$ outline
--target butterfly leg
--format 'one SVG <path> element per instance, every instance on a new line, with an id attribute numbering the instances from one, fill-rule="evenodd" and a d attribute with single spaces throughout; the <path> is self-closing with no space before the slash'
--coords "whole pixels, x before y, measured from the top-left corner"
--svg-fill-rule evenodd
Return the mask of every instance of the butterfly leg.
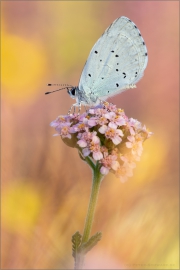
<path id="1" fill-rule="evenodd" d="M 76 107 L 78 107 L 78 115 L 79 115 L 81 108 L 81 103 L 75 103 L 74 105 L 73 103 L 68 112 L 68 116 L 71 112 L 73 108 L 73 114 L 75 114 Z"/>
<path id="2" fill-rule="evenodd" d="M 74 115 L 76 110 L 75 106 L 74 105 L 73 110 L 74 108 L 73 113 Z"/>
<path id="3" fill-rule="evenodd" d="M 87 108 L 85 104 L 84 107 L 87 114 L 88 109 Z"/>
<path id="4" fill-rule="evenodd" d="M 73 103 L 68 112 L 68 114 L 69 116 L 71 112 L 73 107 L 74 107 L 74 105 Z"/>
<path id="5" fill-rule="evenodd" d="M 78 116 L 80 114 L 81 108 L 81 102 L 78 107 Z"/>

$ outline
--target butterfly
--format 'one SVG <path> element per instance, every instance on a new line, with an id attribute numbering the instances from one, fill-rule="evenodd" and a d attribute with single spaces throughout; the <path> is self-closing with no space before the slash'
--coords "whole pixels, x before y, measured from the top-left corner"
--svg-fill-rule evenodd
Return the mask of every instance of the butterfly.
<path id="1" fill-rule="evenodd" d="M 142 77 L 148 62 L 148 58 L 147 49 L 144 41 L 138 28 L 131 20 L 123 16 L 114 21 L 105 31 L 95 44 L 91 50 L 82 72 L 79 83 L 79 86 L 74 87 L 69 85 L 65 87 L 71 98 L 76 99 L 76 103 L 71 106 L 72 106 L 90 105 L 88 106 L 96 105 L 110 97 L 118 94 L 130 88 L 135 88 L 137 83 Z M 47 94 L 52 92 L 46 92 Z M 57 91 L 62 89 L 58 89 Z"/>

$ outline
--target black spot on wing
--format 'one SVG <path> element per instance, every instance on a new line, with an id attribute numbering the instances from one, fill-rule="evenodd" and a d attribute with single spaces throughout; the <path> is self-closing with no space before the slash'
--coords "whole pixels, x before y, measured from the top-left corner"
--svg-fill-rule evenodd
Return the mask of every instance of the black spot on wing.
<path id="1" fill-rule="evenodd" d="M 125 76 L 123 77 L 126 78 L 126 73 L 125 72 L 121 73 Z"/>

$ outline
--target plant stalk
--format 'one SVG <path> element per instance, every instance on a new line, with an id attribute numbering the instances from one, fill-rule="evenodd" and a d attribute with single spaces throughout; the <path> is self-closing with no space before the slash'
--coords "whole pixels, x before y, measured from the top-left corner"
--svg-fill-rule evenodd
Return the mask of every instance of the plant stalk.
<path id="1" fill-rule="evenodd" d="M 101 181 L 103 177 L 103 176 L 100 172 L 98 164 L 94 167 L 93 172 L 93 178 L 91 192 L 88 210 L 85 223 L 84 230 L 83 234 L 82 239 L 81 245 L 89 240 L 90 235 L 92 227 L 96 205 L 98 197 Z M 83 269 L 84 257 L 86 256 L 82 253 L 79 253 L 76 258 L 75 269 Z"/>

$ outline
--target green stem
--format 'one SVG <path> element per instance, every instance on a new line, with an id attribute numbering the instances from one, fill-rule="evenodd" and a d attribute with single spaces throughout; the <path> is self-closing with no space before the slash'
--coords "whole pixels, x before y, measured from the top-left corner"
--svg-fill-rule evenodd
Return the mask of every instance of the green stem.
<path id="1" fill-rule="evenodd" d="M 92 186 L 91 192 L 90 199 L 87 216 L 86 219 L 84 230 L 82 238 L 82 245 L 85 241 L 86 243 L 89 239 L 90 234 L 91 232 L 92 224 L 93 222 L 95 209 L 98 196 L 101 182 L 103 176 L 100 174 L 99 169 L 100 168 L 95 168 L 93 177 Z"/>
<path id="2" fill-rule="evenodd" d="M 84 230 L 83 234 L 82 239 L 81 245 L 89 240 L 90 235 L 93 221 L 94 217 L 95 209 L 98 197 L 101 181 L 103 177 L 103 174 L 102 176 L 99 169 L 99 165 L 97 164 L 93 169 L 93 178 L 91 192 L 88 210 L 85 223 Z M 85 256 L 81 253 L 77 256 L 76 260 L 75 269 L 83 269 L 84 257 Z M 91 167 L 92 169 L 92 166 Z"/>

